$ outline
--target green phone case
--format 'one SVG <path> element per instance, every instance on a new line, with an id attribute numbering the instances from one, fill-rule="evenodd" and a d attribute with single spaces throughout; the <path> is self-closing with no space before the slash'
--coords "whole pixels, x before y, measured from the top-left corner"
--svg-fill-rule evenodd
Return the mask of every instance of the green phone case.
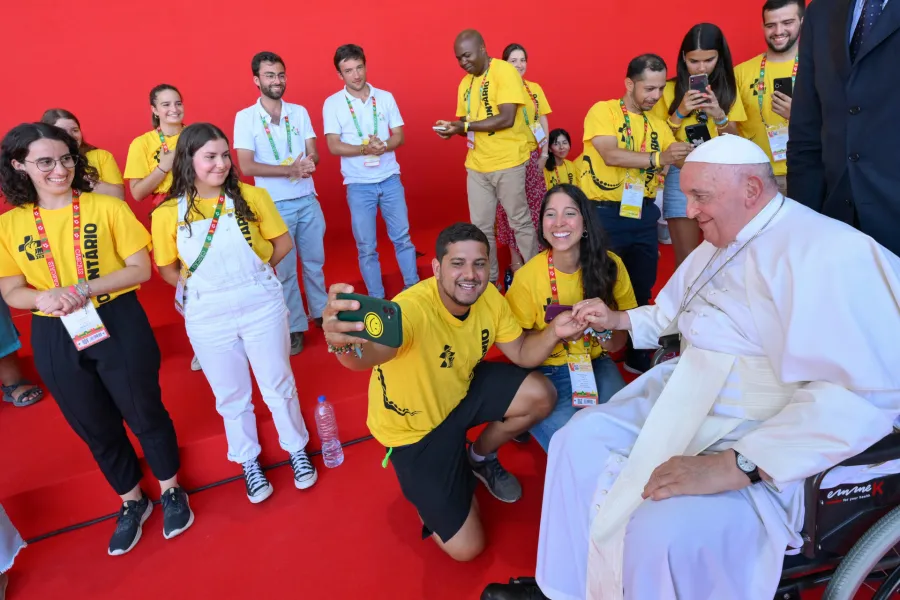
<path id="1" fill-rule="evenodd" d="M 402 343 L 402 318 L 400 306 L 394 302 L 358 294 L 338 293 L 337 298 L 343 300 L 357 300 L 360 304 L 360 308 L 354 311 L 346 311 L 338 313 L 339 321 L 364 322 L 367 327 L 362 331 L 348 333 L 350 335 L 366 339 L 384 346 L 399 348 Z"/>

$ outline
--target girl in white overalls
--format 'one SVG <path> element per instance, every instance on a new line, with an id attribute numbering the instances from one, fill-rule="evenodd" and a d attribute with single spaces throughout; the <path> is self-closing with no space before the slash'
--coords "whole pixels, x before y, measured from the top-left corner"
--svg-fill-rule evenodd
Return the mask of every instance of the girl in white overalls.
<path id="1" fill-rule="evenodd" d="M 223 132 L 211 124 L 199 123 L 186 127 L 181 134 L 174 161 L 173 184 L 168 198 L 151 213 L 154 254 L 161 276 L 176 289 L 176 305 L 184 314 L 187 334 L 216 398 L 216 407 L 225 424 L 229 460 L 242 464 L 248 497 L 253 504 L 267 499 L 273 491 L 258 462 L 260 448 L 251 398 L 252 390 L 249 362 L 264 400 L 271 412 L 282 448 L 289 453 L 296 487 L 302 490 L 313 485 L 318 477 L 304 449 L 309 437 L 301 416 L 295 382 L 290 363 L 290 336 L 287 310 L 279 281 L 271 267 L 289 252 L 292 243 L 286 227 L 266 190 L 241 183 L 230 159 L 229 143 Z"/>

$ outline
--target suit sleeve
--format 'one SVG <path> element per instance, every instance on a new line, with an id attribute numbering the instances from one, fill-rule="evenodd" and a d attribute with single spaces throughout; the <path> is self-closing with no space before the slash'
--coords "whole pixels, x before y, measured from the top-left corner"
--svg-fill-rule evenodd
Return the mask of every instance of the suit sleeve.
<path id="1" fill-rule="evenodd" d="M 822 154 L 821 133 L 823 126 L 823 120 L 820 101 L 815 85 L 814 42 L 813 38 L 818 6 L 813 3 L 809 8 L 801 30 L 798 71 L 793 95 L 787 152 L 787 196 L 817 211 L 821 211 L 825 194 L 825 175 Z M 821 68 L 828 69 L 829 65 L 822 65 Z"/>

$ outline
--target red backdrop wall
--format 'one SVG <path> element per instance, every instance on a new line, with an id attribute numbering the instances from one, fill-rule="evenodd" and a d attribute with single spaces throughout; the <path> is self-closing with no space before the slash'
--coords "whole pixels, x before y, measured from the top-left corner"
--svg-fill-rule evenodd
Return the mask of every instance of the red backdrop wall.
<path id="1" fill-rule="evenodd" d="M 249 68 L 252 55 L 261 50 L 275 51 L 285 59 L 289 79 L 285 99 L 307 107 L 319 138 L 318 146 L 322 159 L 314 178 L 331 237 L 345 235 L 350 245 L 349 217 L 337 158 L 328 154 L 322 130 L 321 106 L 326 97 L 341 88 L 331 60 L 337 45 L 353 42 L 366 49 L 370 82 L 394 93 L 406 124 L 406 145 L 398 151 L 414 235 L 416 227 L 438 227 L 452 220 L 467 220 L 463 138 L 444 142 L 430 130 L 434 120 L 453 117 L 455 92 L 463 73 L 454 60 L 453 39 L 460 30 L 473 26 L 484 34 L 490 54 L 498 57 L 507 43 L 519 42 L 529 50 L 528 77 L 542 84 L 554 111 L 549 117 L 551 128 L 562 126 L 580 140 L 585 113 L 595 101 L 621 96 L 626 62 L 638 53 L 656 52 L 672 66 L 683 34 L 696 22 L 709 21 L 723 27 L 737 63 L 764 49 L 759 11 L 763 0 L 694 0 L 686 5 L 664 0 L 604 0 L 561 2 L 549 0 L 496 0 L 485 3 L 449 4 L 435 0 L 378 0 L 370 3 L 324 2 L 263 3 L 237 0 L 188 0 L 172 3 L 107 0 L 46 0 L 38 2 L 1 2 L 0 13 L 6 54 L 0 75 L 0 133 L 21 122 L 37 120 L 47 107 L 65 107 L 79 116 L 87 141 L 113 152 L 122 170 L 129 142 L 151 128 L 147 91 L 161 81 L 176 85 L 183 93 L 187 122 L 211 121 L 232 136 L 234 115 L 259 97 Z M 150 207 L 140 204 L 134 208 L 140 215 Z M 572 158 L 580 152 L 581 142 L 576 142 Z"/>

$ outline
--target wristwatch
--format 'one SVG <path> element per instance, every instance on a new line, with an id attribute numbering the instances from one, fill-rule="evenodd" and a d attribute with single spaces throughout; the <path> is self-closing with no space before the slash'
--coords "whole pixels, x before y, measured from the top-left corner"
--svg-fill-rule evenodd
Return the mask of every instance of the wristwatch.
<path id="1" fill-rule="evenodd" d="M 743 473 L 747 475 L 752 485 L 762 480 L 757 465 L 736 451 L 735 452 L 736 462 L 737 466 Z"/>

